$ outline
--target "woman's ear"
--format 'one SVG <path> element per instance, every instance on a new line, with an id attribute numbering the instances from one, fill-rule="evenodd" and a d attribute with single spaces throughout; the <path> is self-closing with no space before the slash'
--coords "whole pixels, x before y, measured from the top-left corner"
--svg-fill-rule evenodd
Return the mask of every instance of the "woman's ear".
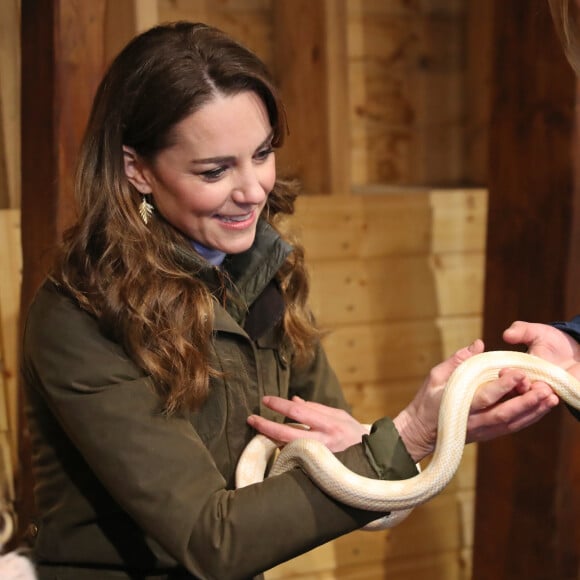
<path id="1" fill-rule="evenodd" d="M 152 193 L 152 189 L 145 174 L 143 165 L 136 152 L 131 147 L 123 146 L 124 169 L 126 176 L 129 181 L 140 193 L 145 195 Z"/>

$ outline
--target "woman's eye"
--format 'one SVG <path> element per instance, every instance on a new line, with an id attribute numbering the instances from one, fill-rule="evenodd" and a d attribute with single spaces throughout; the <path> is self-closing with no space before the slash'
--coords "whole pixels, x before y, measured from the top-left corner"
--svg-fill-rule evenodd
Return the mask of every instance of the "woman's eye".
<path id="1" fill-rule="evenodd" d="M 273 153 L 274 150 L 272 146 L 269 146 L 265 148 L 260 150 L 256 153 L 255 157 L 258 161 L 262 161 L 266 160 L 271 153 Z"/>
<path id="2" fill-rule="evenodd" d="M 215 181 L 221 178 L 226 171 L 226 167 L 218 167 L 213 169 L 199 173 L 202 178 L 208 181 Z"/>

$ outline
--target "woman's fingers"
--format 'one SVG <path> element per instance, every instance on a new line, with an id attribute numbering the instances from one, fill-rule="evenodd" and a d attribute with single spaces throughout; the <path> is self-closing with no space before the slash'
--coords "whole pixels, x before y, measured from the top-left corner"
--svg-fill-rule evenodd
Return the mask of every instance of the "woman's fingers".
<path id="1" fill-rule="evenodd" d="M 295 397 L 290 400 L 274 396 L 267 396 L 263 398 L 263 403 L 269 408 L 281 414 L 295 422 L 304 424 L 312 429 L 327 430 L 337 423 L 347 422 L 348 423 L 354 420 L 346 411 L 318 403 L 305 401 L 299 397 Z"/>
<path id="2" fill-rule="evenodd" d="M 431 371 L 428 378 L 428 382 L 430 386 L 436 386 L 445 384 L 455 369 L 464 361 L 477 354 L 481 354 L 484 350 L 484 344 L 480 339 L 476 339 L 471 345 L 460 349 L 447 359 L 434 367 Z"/>
<path id="3" fill-rule="evenodd" d="M 281 444 L 287 443 L 301 437 L 305 436 L 305 430 L 300 428 L 295 427 L 289 424 L 280 423 L 272 421 L 258 415 L 252 415 L 248 417 L 248 424 L 260 433 Z"/>
<path id="4" fill-rule="evenodd" d="M 306 425 L 308 433 L 303 430 L 298 430 L 287 424 L 281 424 L 253 415 L 248 418 L 248 423 L 258 431 L 263 434 L 282 443 L 286 443 L 298 438 L 307 437 L 317 439 L 326 445 L 331 451 L 340 451 L 361 441 L 364 434 L 368 433 L 367 427 L 361 424 L 344 410 L 330 407 L 322 404 L 307 402 L 298 397 L 289 400 L 274 396 L 268 396 L 263 398 L 264 405 L 296 423 Z"/>

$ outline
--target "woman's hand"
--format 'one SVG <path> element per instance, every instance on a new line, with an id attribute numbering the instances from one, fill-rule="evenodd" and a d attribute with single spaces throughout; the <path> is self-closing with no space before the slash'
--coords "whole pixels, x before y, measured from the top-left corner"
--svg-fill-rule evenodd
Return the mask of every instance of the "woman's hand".
<path id="1" fill-rule="evenodd" d="M 466 438 L 467 442 L 486 440 L 517 431 L 536 422 L 558 403 L 558 398 L 545 383 L 531 383 L 521 371 L 506 369 L 499 373 L 499 378 L 480 387 L 477 391 L 470 408 Z M 476 340 L 471 346 L 459 350 L 447 360 L 433 368 L 423 385 L 409 405 L 393 420 L 408 451 L 417 463 L 432 452 L 436 442 L 438 418 L 442 395 L 446 383 L 453 371 L 464 361 L 472 356 L 483 352 L 484 346 L 482 340 Z"/>
<path id="2" fill-rule="evenodd" d="M 278 423 L 256 415 L 248 416 L 248 422 L 254 429 L 281 444 L 285 444 L 296 439 L 306 437 L 319 440 L 323 443 L 333 452 L 341 451 L 353 445 L 361 442 L 362 436 L 368 433 L 368 428 L 360 423 L 345 411 L 318 403 L 305 401 L 298 397 L 294 397 L 290 400 L 274 396 L 265 396 L 262 401 L 266 406 L 297 423 L 307 426 L 308 430 L 298 429 L 288 424 Z"/>

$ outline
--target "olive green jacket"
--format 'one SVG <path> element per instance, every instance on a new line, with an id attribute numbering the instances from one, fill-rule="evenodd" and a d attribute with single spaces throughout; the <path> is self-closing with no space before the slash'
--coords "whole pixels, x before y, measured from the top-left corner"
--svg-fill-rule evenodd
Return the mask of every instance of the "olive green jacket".
<path id="1" fill-rule="evenodd" d="M 229 293 L 237 293 L 237 300 L 229 300 L 225 308 L 216 303 L 213 360 L 221 375 L 212 379 L 209 398 L 198 412 L 164 416 L 150 377 L 129 358 L 123 348 L 100 332 L 98 322 L 48 281 L 39 291 L 29 312 L 25 329 L 22 369 L 27 389 L 27 411 L 32 443 L 38 520 L 33 554 L 40 579 L 84 580 L 123 578 L 164 579 L 191 578 L 223 580 L 246 579 L 340 535 L 360 527 L 378 516 L 341 505 L 322 493 L 299 469 L 240 490 L 234 490 L 234 470 L 241 451 L 254 434 L 245 421 L 252 412 L 282 421 L 260 403 L 265 393 L 287 397 L 295 395 L 337 407 L 348 407 L 320 345 L 309 368 L 295 368 L 278 324 L 283 307 L 272 278 L 291 249 L 265 224 L 261 223 L 253 249 L 224 263 L 233 281 Z M 337 456 L 350 468 L 370 477 L 407 478 L 417 473 L 390 419 L 376 423 L 374 434 Z M 192 271 L 211 280 L 217 269 L 208 265 L 199 273 L 200 258 L 193 252 L 180 256 L 184 262 L 191 261 Z"/>

